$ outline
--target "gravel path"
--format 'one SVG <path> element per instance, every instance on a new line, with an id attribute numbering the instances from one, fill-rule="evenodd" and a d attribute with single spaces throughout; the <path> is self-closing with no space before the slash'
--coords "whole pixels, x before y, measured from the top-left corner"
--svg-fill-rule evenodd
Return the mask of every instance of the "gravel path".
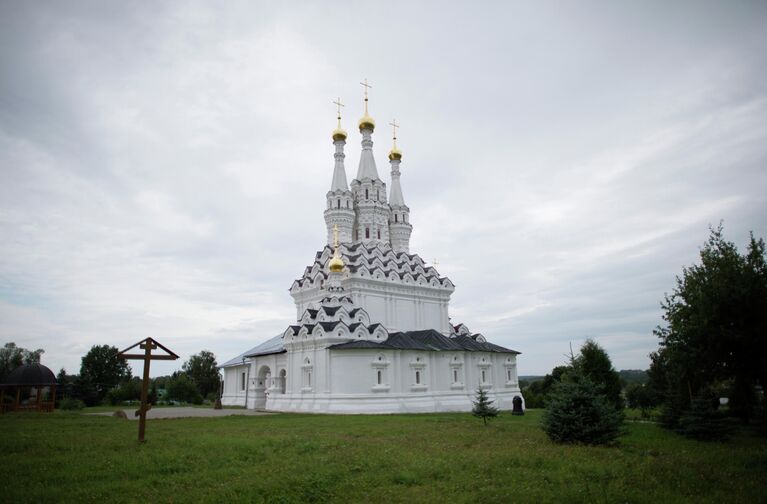
<path id="1" fill-rule="evenodd" d="M 223 409 L 217 410 L 212 408 L 176 407 L 164 407 L 150 409 L 147 414 L 147 419 L 189 418 L 190 417 L 218 417 L 234 415 L 247 415 L 254 416 L 271 414 L 265 412 L 242 409 Z M 138 407 L 133 407 L 123 409 L 130 420 L 136 420 L 139 418 L 133 414 Z M 102 412 L 100 413 L 87 413 L 93 415 L 112 416 L 114 412 Z"/>

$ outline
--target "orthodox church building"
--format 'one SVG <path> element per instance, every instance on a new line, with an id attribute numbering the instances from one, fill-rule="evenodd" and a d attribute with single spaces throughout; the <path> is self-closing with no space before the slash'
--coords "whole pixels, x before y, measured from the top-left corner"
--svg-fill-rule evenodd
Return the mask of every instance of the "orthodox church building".
<path id="1" fill-rule="evenodd" d="M 389 189 L 379 175 L 372 149 L 375 121 L 368 114 L 367 81 L 365 85 L 365 114 L 359 121 L 362 148 L 356 177 L 349 184 L 344 163 L 347 134 L 341 127 L 340 100 L 338 104 L 338 127 L 333 131 L 334 167 L 324 213 L 328 241 L 289 289 L 296 306 L 296 320 L 282 332 L 223 364 L 224 382 L 222 404 L 265 410 L 328 413 L 376 413 L 469 411 L 478 388 L 484 389 L 502 410 L 524 405 L 518 382 L 516 362 L 518 352 L 491 343 L 462 324 L 453 325 L 449 317 L 449 301 L 455 285 L 416 254 L 410 252 L 410 208 L 405 204 L 400 179 L 401 152 L 396 145 L 396 121 L 393 147 L 389 153 L 391 185 Z"/>

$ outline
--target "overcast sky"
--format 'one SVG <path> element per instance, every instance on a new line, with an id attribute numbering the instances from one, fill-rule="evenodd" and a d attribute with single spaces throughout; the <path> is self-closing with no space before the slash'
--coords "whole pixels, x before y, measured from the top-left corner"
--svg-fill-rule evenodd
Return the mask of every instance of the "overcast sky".
<path id="1" fill-rule="evenodd" d="M 343 125 L 349 132 L 346 169 L 350 179 L 356 174 L 361 139 L 354 125 L 362 113 L 362 78 L 371 80 L 370 112 L 379 125 L 373 137 L 380 175 L 389 183 L 386 154 L 391 145 L 388 122 L 397 117 L 402 158 L 402 188 L 414 228 L 410 247 L 456 283 L 450 315 L 491 341 L 520 351 L 519 374 L 544 374 L 564 361 L 564 354 L 590 336 L 607 349 L 617 369 L 646 368 L 657 341 L 651 330 L 661 322 L 660 301 L 684 266 L 694 263 L 711 225 L 723 220 L 726 238 L 744 247 L 750 230 L 767 237 L 767 4 L 763 2 L 305 2 L 1 2 L 0 15 L 0 342 L 44 349 L 43 364 L 77 373 L 82 355 L 95 343 L 125 347 L 150 335 L 181 355 L 182 361 L 153 364 L 153 375 L 170 373 L 192 354 L 209 348 L 222 362 L 276 334 L 296 319 L 288 289 L 326 240 L 323 212 L 333 170 L 334 97 L 345 102 Z"/>

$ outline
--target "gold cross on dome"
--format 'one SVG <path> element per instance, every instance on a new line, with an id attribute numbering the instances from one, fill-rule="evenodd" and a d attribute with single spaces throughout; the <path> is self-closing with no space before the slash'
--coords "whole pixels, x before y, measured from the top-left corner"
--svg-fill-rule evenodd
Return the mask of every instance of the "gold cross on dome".
<path id="1" fill-rule="evenodd" d="M 396 123 L 396 119 L 392 119 L 394 120 L 390 123 L 388 124 L 391 125 L 393 128 L 393 139 L 395 142 L 396 145 L 397 134 L 396 136 L 396 129 L 400 127 L 401 126 Z"/>
<path id="2" fill-rule="evenodd" d="M 345 105 L 341 103 L 340 98 L 339 96 L 337 99 L 338 100 L 331 102 L 337 105 L 337 114 L 339 119 L 340 119 L 341 113 L 341 107 L 344 107 Z"/>
<path id="3" fill-rule="evenodd" d="M 373 87 L 369 84 L 366 78 L 365 77 L 364 82 L 359 83 L 364 87 L 365 99 L 366 101 L 368 98 L 368 89 Z"/>

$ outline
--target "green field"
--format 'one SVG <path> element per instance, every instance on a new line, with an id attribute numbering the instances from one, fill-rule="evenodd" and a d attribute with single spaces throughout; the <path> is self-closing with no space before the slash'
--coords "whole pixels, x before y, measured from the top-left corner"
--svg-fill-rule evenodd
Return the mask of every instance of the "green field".
<path id="1" fill-rule="evenodd" d="M 767 440 L 745 433 L 726 444 L 693 442 L 650 424 L 630 423 L 617 448 L 553 445 L 539 428 L 540 411 L 530 411 L 523 418 L 505 414 L 484 428 L 481 421 L 466 414 L 367 416 L 282 415 L 158 420 L 148 421 L 146 444 L 136 443 L 137 423 L 110 417 L 57 412 L 52 414 L 9 414 L 0 417 L 0 501 L 5 502 L 325 502 L 717 502 L 765 502 L 767 492 Z"/>

